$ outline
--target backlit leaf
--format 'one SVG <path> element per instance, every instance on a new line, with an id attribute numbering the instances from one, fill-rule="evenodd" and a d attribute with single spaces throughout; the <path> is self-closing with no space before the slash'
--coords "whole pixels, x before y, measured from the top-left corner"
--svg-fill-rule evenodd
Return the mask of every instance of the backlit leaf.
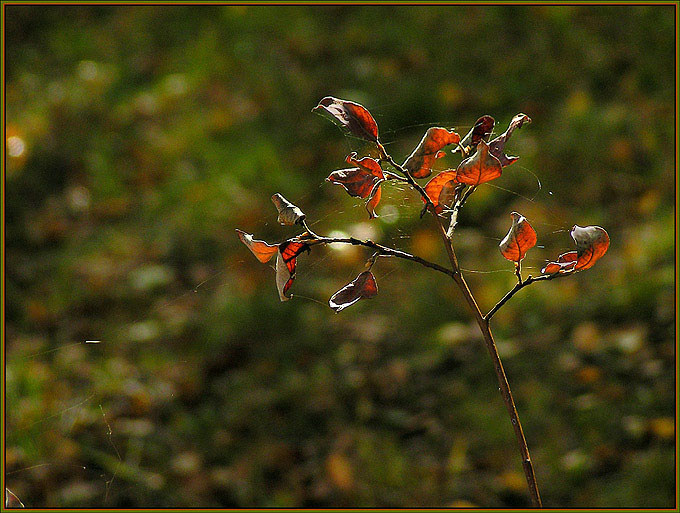
<path id="1" fill-rule="evenodd" d="M 287 294 L 294 281 L 296 273 L 296 259 L 302 251 L 310 252 L 310 247 L 305 243 L 293 241 L 285 241 L 279 245 L 278 250 L 276 264 L 276 282 L 281 301 L 287 301 L 291 297 Z"/>
<path id="2" fill-rule="evenodd" d="M 501 253 L 507 260 L 519 263 L 525 256 L 527 251 L 536 245 L 537 239 L 536 233 L 524 216 L 516 212 L 512 212 L 511 215 L 513 220 L 511 228 L 499 245 Z"/>
<path id="3" fill-rule="evenodd" d="M 350 135 L 362 139 L 378 143 L 378 128 L 374 119 L 368 110 L 360 104 L 332 97 L 324 97 L 313 110 L 334 122 Z"/>
<path id="4" fill-rule="evenodd" d="M 335 293 L 329 300 L 329 306 L 337 313 L 363 299 L 373 298 L 377 293 L 377 285 L 373 274 L 369 271 L 364 271 L 357 276 L 353 281 Z"/>
<path id="5" fill-rule="evenodd" d="M 261 263 L 267 263 L 275 255 L 278 249 L 278 245 L 273 245 L 261 240 L 255 240 L 252 235 L 238 229 L 236 229 L 239 238 L 249 249 Z"/>
<path id="6" fill-rule="evenodd" d="M 424 178 L 430 175 L 434 161 L 445 154 L 439 150 L 450 144 L 455 144 L 460 141 L 460 137 L 455 131 L 437 127 L 433 127 L 428 129 L 418 145 L 406 160 L 403 165 L 411 174 L 414 178 Z"/>
<path id="7" fill-rule="evenodd" d="M 437 214 L 441 213 L 444 209 L 451 206 L 455 199 L 456 193 L 456 188 L 465 186 L 456 182 L 457 170 L 448 170 L 440 173 L 435 176 L 425 185 L 424 189 L 435 208 Z"/>
<path id="8" fill-rule="evenodd" d="M 503 167 L 504 167 L 513 163 L 520 158 L 519 157 L 506 155 L 503 151 L 504 149 L 504 145 L 511 136 L 515 129 L 520 128 L 525 123 L 531 123 L 531 119 L 526 114 L 520 113 L 513 118 L 507 129 L 504 133 L 492 140 L 489 144 L 489 152 L 498 159 Z"/>
<path id="9" fill-rule="evenodd" d="M 381 189 L 380 184 L 385 178 L 382 169 L 377 161 L 369 157 L 365 157 L 359 160 L 356 159 L 357 155 L 354 151 L 346 159 L 348 163 L 353 164 L 357 167 L 338 170 L 333 172 L 328 176 L 327 181 L 337 184 L 342 185 L 351 196 L 365 198 L 369 198 L 366 207 L 371 218 L 376 217 L 374 210 L 380 200 L 381 194 Z"/>
<path id="10" fill-rule="evenodd" d="M 571 231 L 571 235 L 575 242 L 577 247 L 577 251 L 570 251 L 559 256 L 556 262 L 550 262 L 542 269 L 542 273 L 547 274 L 553 274 L 559 272 L 566 272 L 574 270 L 583 270 L 592 267 L 596 261 L 604 255 L 609 247 L 610 241 L 608 234 L 603 228 L 596 226 L 580 227 L 576 225 Z"/>
<path id="11" fill-rule="evenodd" d="M 24 508 L 25 506 L 21 501 L 12 491 L 5 487 L 5 508 Z"/>
<path id="12" fill-rule="evenodd" d="M 495 125 L 495 121 L 493 117 L 486 115 L 479 118 L 475 123 L 473 127 L 460 142 L 459 146 L 463 148 L 468 155 L 472 149 L 476 148 L 480 141 L 487 141 L 491 134 Z M 461 148 L 457 147 L 452 151 L 454 153 Z"/>
<path id="13" fill-rule="evenodd" d="M 280 194 L 276 193 L 270 198 L 275 205 L 279 213 L 278 222 L 283 225 L 287 225 L 291 226 L 302 222 L 306 216 L 298 207 L 287 200 Z"/>
<path id="14" fill-rule="evenodd" d="M 469 185 L 478 185 L 492 180 L 502 175 L 502 167 L 500 161 L 489 152 L 489 147 L 482 139 L 477 146 L 477 150 L 474 155 L 462 161 L 457 169 L 456 182 L 463 183 Z"/>

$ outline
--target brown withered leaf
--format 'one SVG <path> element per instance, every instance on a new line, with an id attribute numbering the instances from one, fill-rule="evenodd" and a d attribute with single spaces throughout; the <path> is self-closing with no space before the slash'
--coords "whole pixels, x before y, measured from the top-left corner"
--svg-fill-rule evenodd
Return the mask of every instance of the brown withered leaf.
<path id="1" fill-rule="evenodd" d="M 524 216 L 516 212 L 512 212 L 512 225 L 509 231 L 499 245 L 501 253 L 508 260 L 518 263 L 524 258 L 528 250 L 536 245 L 537 239 L 536 233 Z"/>
<path id="2" fill-rule="evenodd" d="M 377 286 L 374 275 L 369 271 L 364 271 L 357 276 L 353 281 L 335 293 L 329 300 L 329 306 L 337 313 L 363 299 L 373 298 L 377 293 Z"/>
<path id="3" fill-rule="evenodd" d="M 301 223 L 306 217 L 299 207 L 291 203 L 280 194 L 276 193 L 271 198 L 279 213 L 278 222 L 282 225 L 286 225 L 290 226 Z"/>
<path id="4" fill-rule="evenodd" d="M 458 183 L 462 183 L 473 186 L 490 181 L 499 177 L 502 173 L 502 167 L 500 161 L 494 156 L 490 154 L 488 144 L 482 140 L 477 146 L 477 150 L 474 155 L 462 161 L 458 166 L 456 180 Z"/>
<path id="5" fill-rule="evenodd" d="M 456 196 L 456 191 L 458 187 L 465 187 L 456 181 L 457 170 L 446 170 L 436 175 L 425 185 L 424 189 L 433 205 L 437 214 L 441 213 L 444 209 L 450 207 L 454 201 Z"/>
<path id="6" fill-rule="evenodd" d="M 381 198 L 381 189 L 380 184 L 385 178 L 379 163 L 374 159 L 367 157 L 357 160 L 357 153 L 353 152 L 345 158 L 347 162 L 358 167 L 337 170 L 331 173 L 326 180 L 330 182 L 343 186 L 350 195 L 355 197 L 368 198 L 366 206 L 370 218 L 377 217 L 374 210 Z"/>
<path id="7" fill-rule="evenodd" d="M 548 263 L 541 271 L 544 274 L 553 274 L 559 272 L 565 272 L 573 270 L 577 260 L 578 256 L 576 251 L 571 251 L 566 253 L 559 255 L 557 261 Z"/>
<path id="8" fill-rule="evenodd" d="M 322 99 L 313 111 L 328 118 L 339 126 L 350 135 L 362 139 L 378 143 L 378 129 L 377 124 L 368 110 L 361 105 L 353 102 L 328 96 Z"/>
<path id="9" fill-rule="evenodd" d="M 489 152 L 498 159 L 503 167 L 507 166 L 515 162 L 520 157 L 513 156 L 509 156 L 504 153 L 504 145 L 511 136 L 515 129 L 521 128 L 524 123 L 531 123 L 531 119 L 526 114 L 520 113 L 513 118 L 506 131 L 494 139 L 489 144 Z"/>
<path id="10" fill-rule="evenodd" d="M 12 491 L 5 487 L 5 508 L 24 508 L 25 506 L 21 501 Z"/>
<path id="11" fill-rule="evenodd" d="M 584 270 L 593 266 L 597 260 L 601 258 L 607 251 L 610 243 L 610 239 L 606 231 L 602 228 L 598 226 L 592 226 L 582 227 L 575 225 L 571 231 L 571 235 L 577 246 L 577 250 L 568 252 L 559 256 L 556 262 L 550 262 L 542 269 L 542 273 L 547 274 L 553 274 L 557 272 L 566 272 L 574 270 Z"/>
<path id="12" fill-rule="evenodd" d="M 572 228 L 571 235 L 576 244 L 578 257 L 575 269 L 579 270 L 591 268 L 596 261 L 604 255 L 608 249 L 610 242 L 609 236 L 603 228 L 596 226 L 580 227 L 576 225 Z"/>
<path id="13" fill-rule="evenodd" d="M 445 146 L 458 143 L 461 137 L 454 131 L 438 127 L 433 127 L 428 129 L 420 142 L 409 157 L 406 160 L 403 165 L 411 174 L 414 178 L 424 178 L 429 176 L 432 170 L 432 166 L 437 158 L 443 157 L 444 153 L 441 151 Z"/>
<path id="14" fill-rule="evenodd" d="M 495 121 L 493 117 L 486 115 L 481 117 L 477 120 L 472 128 L 460 142 L 458 146 L 452 150 L 454 154 L 461 146 L 468 155 L 472 149 L 476 148 L 480 141 L 487 141 L 491 134 L 495 125 Z"/>
<path id="15" fill-rule="evenodd" d="M 296 258 L 304 251 L 310 252 L 310 247 L 305 243 L 294 241 L 285 241 L 278 246 L 278 250 L 276 264 L 276 282 L 281 301 L 286 301 L 291 298 L 287 293 L 292 285 L 296 275 Z"/>
<path id="16" fill-rule="evenodd" d="M 236 229 L 239 238 L 255 256 L 261 263 L 267 263 L 275 255 L 278 249 L 278 245 L 273 245 L 261 240 L 255 240 L 252 235 L 238 229 Z"/>

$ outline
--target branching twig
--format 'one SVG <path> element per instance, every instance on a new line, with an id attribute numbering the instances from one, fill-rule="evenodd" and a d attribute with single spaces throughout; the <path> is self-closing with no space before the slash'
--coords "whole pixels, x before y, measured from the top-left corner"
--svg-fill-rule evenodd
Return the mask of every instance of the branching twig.
<path id="1" fill-rule="evenodd" d="M 513 296 L 521 289 L 537 281 L 546 281 L 566 276 L 572 275 L 574 272 L 568 272 L 566 273 L 558 273 L 547 275 L 542 275 L 535 278 L 530 275 L 525 281 L 519 281 L 484 317 L 484 320 L 488 323 L 492 316 Z"/>

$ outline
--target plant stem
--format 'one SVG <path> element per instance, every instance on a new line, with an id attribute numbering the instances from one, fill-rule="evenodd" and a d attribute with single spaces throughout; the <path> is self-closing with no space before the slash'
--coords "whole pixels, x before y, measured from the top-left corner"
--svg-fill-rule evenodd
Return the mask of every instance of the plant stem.
<path id="1" fill-rule="evenodd" d="M 525 281 L 520 281 L 509 291 L 505 295 L 483 318 L 488 322 L 495 313 L 516 293 L 523 288 L 537 281 L 546 281 L 573 274 L 573 272 L 569 272 L 567 273 L 557 273 L 549 275 L 542 275 L 536 278 L 529 276 Z"/>
<path id="2" fill-rule="evenodd" d="M 482 313 L 459 268 L 452 242 L 424 189 L 414 180 L 408 170 L 397 164 L 390 155 L 386 153 L 383 147 L 379 146 L 381 157 L 388 162 L 398 171 L 403 174 L 409 183 L 420 193 L 428 208 L 432 213 L 445 246 L 452 268 L 451 276 L 461 291 L 473 314 L 481 332 L 492 360 L 502 397 L 510 417 L 522 458 L 522 464 L 529 490 L 533 507 L 543 507 L 528 447 L 510 388 L 488 321 Z M 470 196 L 465 195 L 463 201 Z M 521 283 L 516 287 L 522 288 Z M 530 278 L 523 283 L 527 284 Z M 462 203 L 456 206 L 460 208 Z"/>

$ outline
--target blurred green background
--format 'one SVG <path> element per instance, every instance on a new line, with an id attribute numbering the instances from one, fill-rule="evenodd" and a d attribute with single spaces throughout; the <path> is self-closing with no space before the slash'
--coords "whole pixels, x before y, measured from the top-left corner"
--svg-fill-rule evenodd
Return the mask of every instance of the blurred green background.
<path id="1" fill-rule="evenodd" d="M 455 127 L 463 135 L 480 115 L 493 114 L 500 134 L 515 113 L 526 112 L 534 121 L 515 133 L 506 150 L 522 157 L 492 184 L 481 186 L 463 210 L 455 241 L 461 264 L 483 310 L 488 310 L 514 283 L 512 267 L 496 249 L 517 209 L 537 230 L 540 244 L 525 260 L 525 276 L 573 245 L 568 232 L 574 224 L 605 226 L 613 240 L 608 254 L 586 273 L 525 288 L 496 315 L 492 324 L 528 440 L 545 505 L 555 507 L 672 507 L 675 501 L 675 8 L 671 6 L 451 6 L 445 7 L 5 6 L 6 68 L 6 483 L 28 507 L 263 507 L 442 506 L 527 507 L 529 502 L 517 447 L 486 350 L 459 292 L 442 276 L 408 262 L 381 259 L 375 268 L 380 294 L 336 315 L 326 306 L 329 296 L 356 276 L 370 253 L 359 248 L 319 248 L 299 258 L 293 300 L 280 304 L 271 268 L 258 263 L 235 236 L 235 227 L 275 243 L 297 233 L 279 225 L 269 197 L 276 191 L 303 208 L 317 233 L 338 232 L 371 238 L 444 264 L 446 259 L 430 217 L 418 218 L 422 200 L 405 187 L 385 186 L 377 218 L 369 222 L 362 202 L 324 180 L 351 151 L 370 154 L 371 146 L 343 136 L 334 125 L 309 111 L 327 94 L 360 102 L 373 112 L 388 150 L 401 162 L 429 126 Z M 457 166 L 458 158 L 448 154 L 438 167 Z"/>

